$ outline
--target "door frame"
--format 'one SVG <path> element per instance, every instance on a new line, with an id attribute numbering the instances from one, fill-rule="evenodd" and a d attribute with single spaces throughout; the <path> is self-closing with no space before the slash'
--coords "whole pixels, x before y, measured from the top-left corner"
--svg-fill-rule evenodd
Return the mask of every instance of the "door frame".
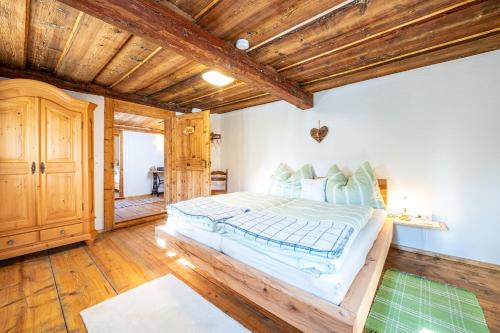
<path id="1" fill-rule="evenodd" d="M 123 130 L 119 129 L 115 129 L 114 132 L 114 137 L 118 136 L 119 146 L 119 159 L 118 157 L 119 163 L 119 174 L 120 172 L 119 179 L 119 198 L 123 198 L 124 196 L 124 190 L 123 186 L 124 182 L 123 165 Z"/>
<path id="2" fill-rule="evenodd" d="M 169 111 L 162 109 L 105 97 L 104 114 L 104 231 L 108 231 L 120 227 L 129 226 L 127 222 L 116 224 L 114 220 L 114 137 L 115 133 L 114 122 L 114 113 L 116 112 L 132 114 L 162 119 L 164 119 L 164 196 L 166 203 L 170 203 L 172 198 L 171 194 L 172 152 L 172 120 L 175 116 L 175 112 Z"/>

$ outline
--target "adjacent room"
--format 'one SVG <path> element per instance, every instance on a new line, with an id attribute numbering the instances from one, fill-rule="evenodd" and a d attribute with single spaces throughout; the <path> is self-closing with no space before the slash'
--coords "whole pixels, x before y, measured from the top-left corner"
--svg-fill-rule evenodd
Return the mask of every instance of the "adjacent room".
<path id="1" fill-rule="evenodd" d="M 115 201 L 114 206 L 115 224 L 130 221 L 139 222 L 140 218 L 161 217 L 165 215 L 164 185 L 164 120 L 126 113 L 114 112 L 114 186 Z"/>
<path id="2" fill-rule="evenodd" d="M 0 332 L 78 332 L 101 333 L 212 332 L 465 333 L 500 332 L 500 262 L 499 227 L 500 175 L 500 0 L 0 0 Z"/>

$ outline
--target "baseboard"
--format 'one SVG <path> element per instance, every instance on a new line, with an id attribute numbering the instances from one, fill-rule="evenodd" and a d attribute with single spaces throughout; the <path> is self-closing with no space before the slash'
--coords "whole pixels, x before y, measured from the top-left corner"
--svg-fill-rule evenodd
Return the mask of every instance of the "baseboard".
<path id="1" fill-rule="evenodd" d="M 493 264 L 466 258 L 458 257 L 439 253 L 435 252 L 418 249 L 404 246 L 396 244 L 392 244 L 391 247 L 395 249 L 413 253 L 444 259 L 460 263 L 464 263 L 470 265 L 493 270 L 500 271 L 500 265 Z"/>

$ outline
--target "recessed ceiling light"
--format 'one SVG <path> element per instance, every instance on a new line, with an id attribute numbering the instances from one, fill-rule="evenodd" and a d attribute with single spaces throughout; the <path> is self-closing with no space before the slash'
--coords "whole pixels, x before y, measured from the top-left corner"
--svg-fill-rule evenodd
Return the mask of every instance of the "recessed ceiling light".
<path id="1" fill-rule="evenodd" d="M 205 73 L 201 74 L 203 79 L 211 84 L 218 86 L 224 86 L 229 84 L 233 82 L 235 78 L 229 77 L 217 71 L 213 70 L 205 72 Z"/>
<path id="2" fill-rule="evenodd" d="M 241 38 L 243 39 L 238 39 L 236 42 L 236 47 L 241 50 L 247 50 L 249 47 L 249 41 L 246 39 L 245 39 Z"/>

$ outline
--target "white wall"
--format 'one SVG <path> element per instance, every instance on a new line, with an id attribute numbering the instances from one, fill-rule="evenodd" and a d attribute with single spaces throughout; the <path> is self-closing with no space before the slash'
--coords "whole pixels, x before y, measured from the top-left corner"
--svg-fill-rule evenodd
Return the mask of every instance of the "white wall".
<path id="1" fill-rule="evenodd" d="M 220 144 L 212 143 L 210 149 L 211 147 L 211 170 L 220 170 L 221 166 L 220 162 L 221 156 L 221 149 L 222 145 Z M 221 115 L 219 114 L 211 114 L 210 119 L 210 126 L 211 132 L 213 132 L 219 134 L 221 133 Z"/>
<path id="2" fill-rule="evenodd" d="M 152 189 L 152 175 L 148 172 L 152 166 L 164 167 L 164 139 L 163 135 L 128 131 L 123 131 L 123 162 L 124 184 L 124 197 L 150 194 Z M 163 192 L 163 184 L 159 189 Z"/>
<path id="3" fill-rule="evenodd" d="M 95 220 L 95 228 L 101 231 L 104 227 L 104 149 L 104 97 L 95 95 L 86 94 L 65 90 L 70 95 L 76 98 L 94 103 L 97 106 L 94 112 L 94 203 L 96 219 Z"/>
<path id="4" fill-rule="evenodd" d="M 315 108 L 303 112 L 284 102 L 278 102 L 221 115 L 222 140 L 221 167 L 230 169 L 229 187 L 231 191 L 241 190 L 262 191 L 267 187 L 269 177 L 280 161 L 286 162 L 295 168 L 307 162 L 313 165 L 318 175 L 324 175 L 331 164 L 336 163 L 351 172 L 366 160 L 372 163 L 378 177 L 389 179 L 389 204 L 395 206 L 404 194 L 408 196 L 411 208 L 418 213 L 431 213 L 448 224 L 450 231 L 428 231 L 398 227 L 394 241 L 403 245 L 463 257 L 500 264 L 500 171 L 500 51 L 496 51 L 354 84 L 315 94 Z M 320 145 L 309 136 L 310 129 L 317 126 L 318 120 L 330 128 L 330 133 Z"/>

